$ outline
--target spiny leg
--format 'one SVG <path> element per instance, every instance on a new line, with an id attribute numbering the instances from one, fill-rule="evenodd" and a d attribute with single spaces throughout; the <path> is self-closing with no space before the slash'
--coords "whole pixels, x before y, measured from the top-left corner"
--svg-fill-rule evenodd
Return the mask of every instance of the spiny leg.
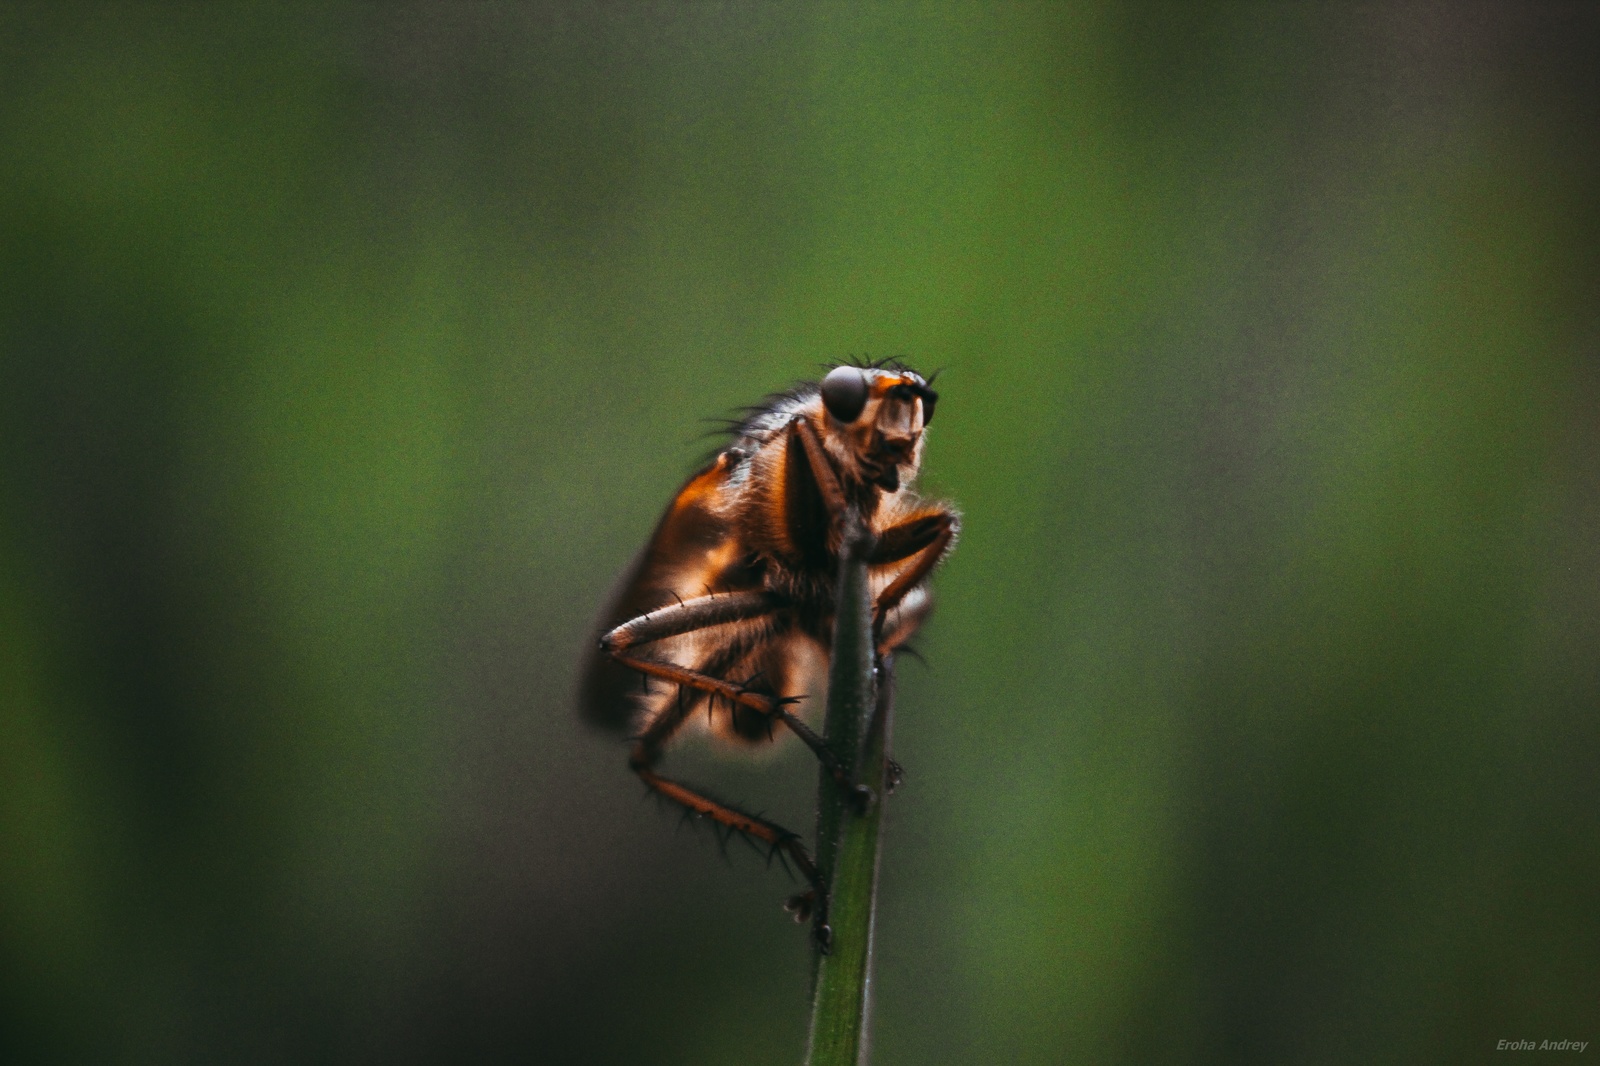
<path id="1" fill-rule="evenodd" d="M 680 698 L 668 704 L 643 733 L 636 738 L 630 753 L 629 766 L 652 791 L 684 807 L 686 811 L 706 817 L 734 832 L 767 844 L 769 861 L 773 854 L 791 859 L 809 885 L 808 891 L 788 900 L 784 906 L 801 922 L 813 916 L 813 932 L 822 951 L 827 952 L 831 943 L 831 928 L 828 923 L 827 894 L 816 866 L 797 834 L 764 819 L 707 796 L 677 781 L 655 773 L 654 768 L 662 759 L 664 746 L 688 718 L 691 704 Z"/>
<path id="2" fill-rule="evenodd" d="M 749 591 L 703 596 L 648 612 L 614 628 L 599 638 L 600 649 L 615 661 L 639 672 L 726 699 L 731 704 L 737 704 L 770 715 L 775 707 L 774 698 L 673 662 L 641 658 L 626 651 L 631 647 L 728 623 L 756 620 L 771 615 L 780 605 L 780 601 L 764 591 Z"/>
<path id="3" fill-rule="evenodd" d="M 742 686 L 669 662 L 641 658 L 621 652 L 611 652 L 612 658 L 619 663 L 646 675 L 659 678 L 722 698 L 730 703 L 745 707 L 767 715 L 773 714 L 778 702 L 776 698 L 765 694 L 748 690 Z"/>
<path id="4" fill-rule="evenodd" d="M 695 598 L 647 612 L 615 627 L 600 638 L 600 648 L 607 653 L 619 652 L 629 647 L 728 623 L 751 620 L 772 614 L 783 602 L 771 593 L 759 590 L 748 591 L 712 594 Z"/>
<path id="5" fill-rule="evenodd" d="M 770 848 L 767 855 L 787 855 L 811 887 L 809 891 L 793 897 L 784 905 L 800 922 L 811 916 L 811 931 L 824 955 L 834 943 L 834 931 L 827 922 L 827 885 L 822 884 L 822 875 L 796 833 L 708 796 L 655 772 L 641 742 L 637 743 L 628 765 L 647 786 L 682 807 L 753 840 L 760 840 Z"/>
<path id="6" fill-rule="evenodd" d="M 817 757 L 831 777 L 848 796 L 858 811 L 866 811 L 874 798 L 870 789 L 849 780 L 839 759 L 826 742 L 803 722 L 783 708 L 794 698 L 784 699 L 749 690 L 718 678 L 670 663 L 638 658 L 624 653 L 612 652 L 612 657 L 618 662 L 649 676 L 654 676 L 725 699 L 730 703 L 749 708 L 783 722 Z M 653 722 L 647 734 L 665 727 L 662 743 L 676 730 L 685 714 L 675 708 L 669 708 Z"/>
<path id="7" fill-rule="evenodd" d="M 682 723 L 687 714 L 681 705 L 661 717 L 668 720 L 662 729 L 652 728 L 635 741 L 629 760 L 630 767 L 650 789 L 690 811 L 747 837 L 767 843 L 769 857 L 774 854 L 787 855 L 810 885 L 808 892 L 792 898 L 785 905 L 800 921 L 812 916 L 814 935 L 822 952 L 827 953 L 831 945 L 832 931 L 828 923 L 827 890 L 817 867 L 797 834 L 771 822 L 709 797 L 679 782 L 656 774 L 653 767 L 661 758 L 661 746 Z"/>
<path id="8" fill-rule="evenodd" d="M 602 649 L 616 661 L 647 675 L 675 682 L 683 688 L 704 692 L 782 720 L 809 745 L 841 784 L 847 786 L 833 753 L 802 723 L 782 708 L 784 701 L 672 663 L 643 659 L 626 653 L 623 649 L 717 625 L 760 618 L 776 610 L 780 602 L 766 592 L 743 592 L 701 597 L 642 615 L 611 630 L 600 639 Z M 770 854 L 787 855 L 809 883 L 809 891 L 791 899 L 786 906 L 802 921 L 810 915 L 820 950 L 827 951 L 832 938 L 827 919 L 827 893 L 815 864 L 796 834 L 768 821 L 711 798 L 654 771 L 665 744 L 687 719 L 688 705 L 682 698 L 667 705 L 635 741 L 630 757 L 630 768 L 655 792 L 749 839 L 766 842 Z"/>
<path id="9" fill-rule="evenodd" d="M 871 801 L 871 789 L 850 783 L 838 757 L 815 732 L 783 707 L 794 699 L 783 699 L 755 692 L 705 673 L 667 662 L 640 658 L 624 652 L 630 647 L 726 623 L 755 620 L 774 613 L 783 601 L 765 590 L 707 595 L 656 610 L 619 625 L 600 638 L 600 647 L 616 661 L 649 676 L 654 676 L 721 698 L 781 720 L 813 752 L 836 783 L 851 796 L 853 803 L 862 811 Z M 666 713 L 652 727 L 670 718 L 673 712 Z"/>

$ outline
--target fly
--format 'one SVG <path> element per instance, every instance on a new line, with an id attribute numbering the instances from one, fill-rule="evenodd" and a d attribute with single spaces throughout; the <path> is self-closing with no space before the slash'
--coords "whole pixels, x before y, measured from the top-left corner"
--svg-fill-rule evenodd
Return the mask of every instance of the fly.
<path id="1" fill-rule="evenodd" d="M 867 560 L 874 605 L 874 639 L 879 660 L 908 641 L 932 609 L 927 580 L 955 543 L 960 515 L 948 504 L 923 500 L 912 491 L 938 396 L 921 375 L 894 361 L 833 368 L 824 378 L 769 397 L 731 429 L 732 441 L 678 491 L 600 619 L 595 648 L 587 657 L 579 696 L 586 718 L 630 735 L 629 768 L 655 793 L 792 861 L 812 887 L 787 905 L 800 921 L 812 913 L 816 937 L 825 951 L 830 940 L 825 886 L 799 835 L 656 772 L 667 744 L 688 722 L 702 723 L 715 737 L 735 745 L 765 744 L 782 731 L 795 734 L 860 805 L 871 801 L 870 790 L 846 780 L 837 757 L 804 719 L 822 703 L 803 696 L 823 673 L 832 639 L 844 511 L 854 506 L 871 537 Z"/>

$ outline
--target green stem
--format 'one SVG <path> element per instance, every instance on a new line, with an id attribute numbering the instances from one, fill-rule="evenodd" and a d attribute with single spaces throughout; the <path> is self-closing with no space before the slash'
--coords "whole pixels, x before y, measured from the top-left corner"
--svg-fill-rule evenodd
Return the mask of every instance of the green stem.
<path id="1" fill-rule="evenodd" d="M 886 753 L 893 694 L 891 660 L 882 663 L 883 683 L 875 686 L 871 598 L 865 559 L 866 539 L 857 516 L 848 516 L 839 584 L 825 731 L 826 739 L 842 761 L 848 780 L 868 785 L 877 799 L 866 813 L 857 813 L 842 788 L 824 769 L 819 782 L 817 862 L 829 894 L 832 947 L 830 954 L 817 953 L 813 981 L 813 1009 L 807 1065 L 812 1066 L 857 1066 L 867 1060 L 876 890 L 886 769 Z"/>

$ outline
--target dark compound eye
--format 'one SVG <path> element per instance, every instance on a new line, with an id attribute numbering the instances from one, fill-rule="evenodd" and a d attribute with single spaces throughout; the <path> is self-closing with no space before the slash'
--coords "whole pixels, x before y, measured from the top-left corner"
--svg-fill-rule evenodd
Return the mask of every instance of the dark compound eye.
<path id="1" fill-rule="evenodd" d="M 920 391 L 923 413 L 923 426 L 928 425 L 933 419 L 935 407 L 939 395 L 931 389 L 924 387 Z"/>
<path id="2" fill-rule="evenodd" d="M 864 409 L 868 394 L 867 382 L 860 369 L 855 367 L 840 366 L 827 373 L 821 384 L 821 395 L 826 408 L 833 417 L 841 422 L 848 423 L 855 421 Z"/>

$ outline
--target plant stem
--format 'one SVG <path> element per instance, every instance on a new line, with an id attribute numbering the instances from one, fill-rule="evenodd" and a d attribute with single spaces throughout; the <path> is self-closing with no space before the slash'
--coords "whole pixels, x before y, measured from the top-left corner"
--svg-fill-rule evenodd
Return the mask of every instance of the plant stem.
<path id="1" fill-rule="evenodd" d="M 855 811 L 844 791 L 824 769 L 819 782 L 817 862 L 829 894 L 832 947 L 830 954 L 817 953 L 813 981 L 813 1009 L 807 1065 L 812 1066 L 855 1066 L 866 1062 L 868 1052 L 874 922 L 881 825 L 886 778 L 886 753 L 893 697 L 892 662 L 887 656 L 882 665 L 882 684 L 875 684 L 871 597 L 865 558 L 867 540 L 857 515 L 848 514 L 838 593 L 825 730 L 826 739 L 842 762 L 848 780 L 867 785 L 877 799 L 865 813 Z"/>

